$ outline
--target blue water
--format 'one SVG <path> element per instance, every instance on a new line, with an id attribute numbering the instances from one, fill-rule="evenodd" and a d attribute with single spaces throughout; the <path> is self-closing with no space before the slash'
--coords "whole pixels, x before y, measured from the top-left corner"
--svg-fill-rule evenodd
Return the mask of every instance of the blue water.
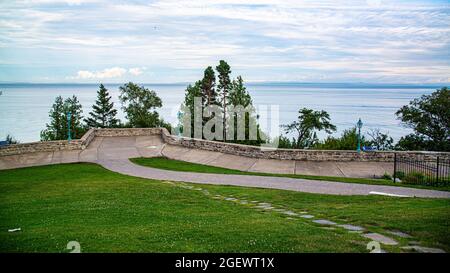
<path id="1" fill-rule="evenodd" d="M 378 128 L 398 139 L 402 136 L 408 134 L 410 130 L 402 126 L 396 118 L 395 113 L 401 106 L 407 104 L 410 100 L 432 92 L 441 86 L 381 85 L 347 84 L 267 83 L 257 84 L 248 84 L 247 88 L 252 96 L 254 105 L 279 105 L 280 112 L 279 116 L 280 124 L 288 123 L 296 119 L 299 108 L 305 107 L 329 112 L 333 123 L 338 127 L 337 135 L 343 130 L 353 126 L 360 117 L 364 124 L 363 133 L 372 128 Z M 0 84 L 0 89 L 3 93 L 0 97 L 0 140 L 4 138 L 9 133 L 22 142 L 26 142 L 39 140 L 39 134 L 48 120 L 48 112 L 56 96 L 70 97 L 74 93 L 83 105 L 84 115 L 88 114 L 95 100 L 98 86 L 90 84 Z M 175 124 L 178 108 L 184 98 L 184 91 L 187 84 L 145 84 L 146 87 L 156 91 L 163 101 L 163 107 L 158 110 L 165 120 Z M 118 84 L 105 84 L 113 98 L 116 106 L 119 110 L 119 118 L 124 120 L 124 114 L 120 109 Z M 318 137 L 325 137 L 322 133 Z"/>

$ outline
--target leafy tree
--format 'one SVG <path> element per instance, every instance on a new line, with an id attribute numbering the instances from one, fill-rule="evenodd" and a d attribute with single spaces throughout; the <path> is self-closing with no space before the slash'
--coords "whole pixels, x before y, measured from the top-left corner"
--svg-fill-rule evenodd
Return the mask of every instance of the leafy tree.
<path id="1" fill-rule="evenodd" d="M 119 98 L 122 104 L 122 108 L 126 114 L 130 127 L 136 127 L 140 128 L 153 127 L 168 126 L 159 116 L 159 114 L 154 109 L 162 107 L 162 101 L 157 95 L 155 91 L 146 88 L 130 82 L 120 87 L 121 94 L 120 94 Z"/>
<path id="2" fill-rule="evenodd" d="M 394 144 L 394 142 L 393 138 L 388 135 L 387 133 L 383 133 L 378 129 L 373 129 L 367 133 L 371 138 L 371 140 L 367 142 L 367 145 L 374 147 L 378 150 L 392 150 L 394 147 L 393 142 Z"/>
<path id="3" fill-rule="evenodd" d="M 227 62 L 223 61 L 225 60 L 220 60 L 219 65 L 215 67 L 218 73 L 219 83 L 217 88 L 219 93 L 221 97 L 221 103 L 223 110 L 223 125 L 224 141 L 226 138 L 226 125 L 228 98 L 229 100 L 229 94 L 232 84 L 230 78 L 231 71 L 230 67 Z"/>
<path id="4" fill-rule="evenodd" d="M 450 151 L 450 91 L 446 86 L 428 95 L 424 95 L 421 97 L 413 100 L 408 104 L 399 109 L 396 114 L 403 124 L 414 130 L 414 133 L 400 139 L 398 147 L 401 149 L 413 148 L 421 150 Z"/>
<path id="5" fill-rule="evenodd" d="M 292 140 L 285 136 L 282 135 L 278 137 L 278 148 L 292 149 L 296 147 L 296 139 L 294 138 L 292 138 Z"/>
<path id="6" fill-rule="evenodd" d="M 116 119 L 117 111 L 114 107 L 114 103 L 111 101 L 111 97 L 108 91 L 101 83 L 99 89 L 97 93 L 97 99 L 93 107 L 93 111 L 89 113 L 90 117 L 84 120 L 88 127 L 99 128 L 109 128 L 118 126 L 119 121 L 120 120 Z"/>
<path id="7" fill-rule="evenodd" d="M 286 133 L 296 132 L 295 146 L 294 147 L 298 149 L 311 147 L 318 141 L 316 131 L 321 131 L 323 130 L 329 134 L 336 130 L 336 127 L 330 122 L 330 118 L 329 114 L 325 111 L 315 111 L 311 109 L 304 108 L 299 110 L 298 120 L 291 123 L 292 124 L 283 125 Z"/>
<path id="8" fill-rule="evenodd" d="M 347 129 L 343 131 L 340 137 L 335 137 L 329 136 L 324 140 L 316 144 L 314 148 L 318 149 L 333 150 L 357 150 L 358 136 L 357 127 L 352 127 L 354 128 Z M 360 142 L 362 146 L 366 145 L 367 141 L 366 141 L 364 136 L 362 134 Z"/>
<path id="9" fill-rule="evenodd" d="M 56 97 L 55 101 L 49 113 L 50 123 L 46 124 L 46 128 L 41 133 L 41 140 L 45 141 L 52 140 L 62 140 L 68 138 L 68 132 L 67 123 L 68 125 L 67 113 L 71 112 L 71 136 L 73 139 L 80 138 L 86 131 L 86 127 L 82 123 L 82 107 L 80 103 L 74 94 L 72 97 L 65 100 L 60 96 Z"/>

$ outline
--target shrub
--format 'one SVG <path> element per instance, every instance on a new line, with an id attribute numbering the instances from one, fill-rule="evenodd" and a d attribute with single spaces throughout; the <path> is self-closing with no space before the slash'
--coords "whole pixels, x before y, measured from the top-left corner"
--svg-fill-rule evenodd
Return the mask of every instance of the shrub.
<path id="1" fill-rule="evenodd" d="M 382 179 L 388 180 L 392 180 L 392 179 L 391 175 L 386 172 L 385 172 L 381 178 Z"/>

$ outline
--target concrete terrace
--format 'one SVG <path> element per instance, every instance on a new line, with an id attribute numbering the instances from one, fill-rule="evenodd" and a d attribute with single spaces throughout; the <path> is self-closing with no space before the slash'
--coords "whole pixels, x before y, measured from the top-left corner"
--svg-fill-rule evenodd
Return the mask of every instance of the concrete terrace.
<path id="1" fill-rule="evenodd" d="M 67 150 L 21 154 L 0 157 L 0 169 L 6 169 L 53 164 L 81 162 L 90 162 L 99 164 L 110 170 L 123 174 L 152 179 L 179 181 L 198 183 L 255 187 L 281 189 L 314 193 L 345 195 L 368 195 L 375 192 L 403 196 L 450 198 L 450 193 L 440 191 L 388 186 L 319 181 L 281 177 L 269 177 L 241 175 L 207 174 L 169 171 L 140 166 L 132 163 L 127 159 L 137 157 L 150 157 L 165 156 L 169 158 L 185 161 L 253 172 L 304 174 L 355 177 L 370 177 L 391 171 L 392 163 L 380 162 L 330 162 L 281 160 L 252 158 L 203 150 L 192 149 L 165 143 L 159 135 L 137 136 L 95 137 L 84 150 Z"/>

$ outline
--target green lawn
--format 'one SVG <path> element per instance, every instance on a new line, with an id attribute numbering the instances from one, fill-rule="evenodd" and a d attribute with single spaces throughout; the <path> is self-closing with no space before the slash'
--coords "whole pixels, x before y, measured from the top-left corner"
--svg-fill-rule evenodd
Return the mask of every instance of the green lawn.
<path id="1" fill-rule="evenodd" d="M 277 174 L 253 172 L 249 172 L 212 166 L 170 159 L 162 157 L 145 158 L 141 157 L 139 158 L 134 158 L 130 159 L 133 163 L 144 166 L 168 170 L 191 172 L 207 173 L 230 174 L 249 175 L 266 176 L 285 177 L 305 179 L 338 182 L 356 183 L 365 184 L 396 186 L 427 189 L 433 189 L 445 191 L 450 191 L 450 187 L 435 187 L 410 184 L 394 183 L 390 180 L 380 179 L 354 178 L 306 175 L 296 174 Z"/>
<path id="2" fill-rule="evenodd" d="M 349 223 L 362 225 L 371 231 L 384 232 L 388 229 L 395 229 L 410 233 L 415 241 L 419 241 L 425 246 L 434 246 L 450 251 L 450 200 L 392 198 L 379 196 L 355 196 L 351 197 L 311 194 L 287 191 L 211 185 L 194 185 L 204 190 L 187 189 L 183 183 L 173 183 L 137 178 L 114 173 L 93 163 L 55 165 L 0 171 L 0 252 L 65 252 L 67 243 L 74 240 L 80 242 L 82 252 L 366 252 L 366 245 L 369 240 L 341 229 L 329 230 L 302 218 L 288 219 L 288 216 L 272 211 L 261 211 L 251 206 L 214 198 L 215 194 L 243 199 L 266 202 L 295 211 L 307 210 L 311 214 L 341 223 Z M 386 247 L 389 252 L 401 251 L 400 247 Z M 19 227 L 23 231 L 11 233 L 6 230 Z M 404 246 L 408 240 L 397 238 Z"/>

